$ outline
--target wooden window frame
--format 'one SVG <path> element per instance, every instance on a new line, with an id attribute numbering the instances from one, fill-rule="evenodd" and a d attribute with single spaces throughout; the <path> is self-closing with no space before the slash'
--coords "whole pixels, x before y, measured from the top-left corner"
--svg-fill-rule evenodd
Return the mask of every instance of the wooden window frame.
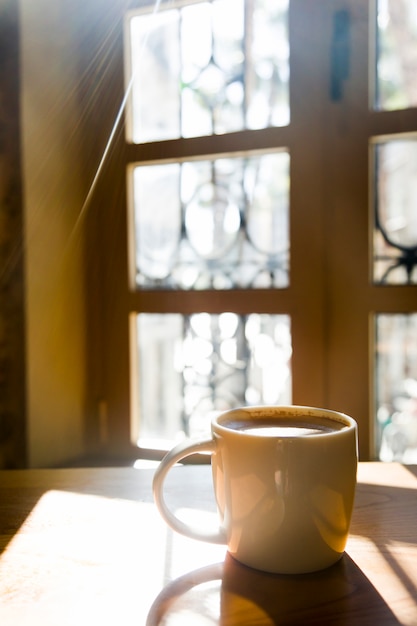
<path id="1" fill-rule="evenodd" d="M 92 194 L 88 218 L 91 245 L 98 255 L 90 265 L 90 292 L 91 390 L 88 432 L 90 447 L 124 457 L 146 457 L 151 452 L 139 449 L 131 442 L 132 358 L 132 317 L 137 313 L 192 312 L 283 313 L 291 316 L 292 350 L 293 404 L 307 404 L 342 410 L 358 420 L 360 456 L 364 460 L 374 458 L 373 405 L 373 315 L 378 312 L 413 312 L 416 308 L 416 288 L 412 286 L 374 286 L 370 276 L 371 227 L 369 162 L 371 137 L 417 131 L 415 110 L 377 112 L 370 110 L 368 82 L 372 56 L 369 51 L 370 15 L 371 2 L 350 0 L 290 0 L 290 90 L 291 124 L 287 127 L 137 145 L 126 143 L 120 106 L 123 101 L 123 15 L 136 3 L 119 0 L 106 19 L 97 25 L 96 46 L 89 46 L 90 64 L 100 67 L 99 52 L 102 40 L 112 41 L 111 54 L 107 55 L 104 80 L 86 88 L 94 91 L 94 104 L 86 119 L 86 133 L 94 155 L 92 164 L 102 166 Z M 128 164 L 223 154 L 284 147 L 290 151 L 290 286 L 285 289 L 256 290 L 256 311 L 252 290 L 174 292 L 135 289 L 133 285 L 126 176 Z M 332 23 L 334 12 L 348 8 L 351 20 L 350 71 L 339 102 L 330 98 Z M 108 145 L 114 121 L 121 120 Z"/>

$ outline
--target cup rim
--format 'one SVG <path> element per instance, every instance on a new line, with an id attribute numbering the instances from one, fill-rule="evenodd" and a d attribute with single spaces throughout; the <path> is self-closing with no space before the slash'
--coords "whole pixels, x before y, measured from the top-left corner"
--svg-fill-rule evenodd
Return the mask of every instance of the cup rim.
<path id="1" fill-rule="evenodd" d="M 320 416 L 331 421 L 341 423 L 346 427 L 338 430 L 307 435 L 309 438 L 318 436 L 323 437 L 334 437 L 341 433 L 346 433 L 353 430 L 357 430 L 358 426 L 356 420 L 343 412 L 335 410 L 307 405 L 258 405 L 254 406 L 244 406 L 238 407 L 221 412 L 212 418 L 212 429 L 217 430 L 225 434 L 231 434 L 246 437 L 252 437 L 256 435 L 230 428 L 223 424 L 221 420 L 226 420 L 235 415 L 241 418 L 243 412 L 253 416 L 262 414 L 262 416 L 267 417 L 271 415 L 277 415 L 288 416 L 301 414 L 306 417 Z M 302 439 L 305 437 L 298 435 L 286 435 L 285 439 Z M 280 435 L 271 438 L 281 439 Z"/>

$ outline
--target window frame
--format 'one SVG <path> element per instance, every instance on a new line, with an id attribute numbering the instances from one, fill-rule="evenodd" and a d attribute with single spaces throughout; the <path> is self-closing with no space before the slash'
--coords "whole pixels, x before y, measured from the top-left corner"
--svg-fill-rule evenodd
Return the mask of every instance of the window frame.
<path id="1" fill-rule="evenodd" d="M 232 134 L 173 140 L 146 144 L 126 144 L 122 118 L 115 133 L 92 198 L 90 237 L 100 256 L 92 270 L 91 342 L 96 351 L 92 361 L 93 394 L 90 441 L 113 454 L 135 458 L 163 454 L 137 448 L 132 442 L 131 430 L 135 418 L 130 407 L 137 399 L 137 391 L 131 385 L 132 372 L 137 366 L 132 348 L 132 320 L 136 313 L 192 312 L 282 313 L 290 315 L 293 347 L 293 403 L 323 406 L 347 412 L 358 420 L 360 456 L 363 460 L 374 458 L 372 357 L 374 352 L 372 316 L 377 312 L 415 312 L 416 290 L 413 286 L 374 286 L 370 279 L 371 258 L 370 139 L 376 136 L 416 131 L 415 109 L 390 112 L 372 111 L 369 106 L 368 76 L 374 60 L 369 50 L 370 8 L 375 3 L 335 0 L 291 0 L 289 22 L 290 44 L 290 91 L 291 123 L 286 127 L 243 131 Z M 285 289 L 256 290 L 256 312 L 251 290 L 215 291 L 177 291 L 174 299 L 172 291 L 137 290 L 134 286 L 131 232 L 126 171 L 132 162 L 154 163 L 160 160 L 182 159 L 284 147 L 290 154 L 290 286 Z M 104 113 L 99 96 L 89 136 L 108 137 L 123 98 L 123 13 L 142 3 L 119 0 L 117 24 L 100 22 L 99 29 L 107 28 L 114 43 L 104 82 L 98 86 L 98 93 L 109 98 L 109 84 L 114 98 Z M 351 17 L 350 75 L 343 85 L 343 98 L 336 102 L 329 97 L 329 79 L 331 70 L 332 20 L 334 12 L 348 7 Z M 107 123 L 99 126 L 104 114 Z"/>

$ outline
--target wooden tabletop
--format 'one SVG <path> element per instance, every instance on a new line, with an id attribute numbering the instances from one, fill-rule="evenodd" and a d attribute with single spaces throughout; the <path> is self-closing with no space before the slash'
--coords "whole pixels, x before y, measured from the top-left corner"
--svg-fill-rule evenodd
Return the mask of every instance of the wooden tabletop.
<path id="1" fill-rule="evenodd" d="M 377 463 L 361 463 L 359 467 L 357 497 L 347 552 L 339 563 L 323 572 L 299 576 L 268 575 L 242 566 L 226 554 L 225 548 L 187 539 L 171 531 L 160 518 L 153 503 L 151 489 L 153 470 L 129 468 L 1 471 L 0 477 L 0 626 L 230 626 L 235 625 L 268 626 L 285 624 L 379 626 L 399 624 L 417 626 L 417 467 Z M 212 495 L 210 468 L 206 466 L 180 466 L 173 469 L 167 484 L 168 499 L 173 507 L 181 507 L 184 518 L 198 520 L 202 525 L 216 518 Z"/>

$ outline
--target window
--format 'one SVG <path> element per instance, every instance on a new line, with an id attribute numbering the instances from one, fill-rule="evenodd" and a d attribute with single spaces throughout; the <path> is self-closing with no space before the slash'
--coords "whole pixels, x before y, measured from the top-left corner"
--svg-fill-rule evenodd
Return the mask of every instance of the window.
<path id="1" fill-rule="evenodd" d="M 373 224 L 373 282 L 377 285 L 417 285 L 417 214 L 415 207 L 417 196 L 417 132 L 406 133 L 391 133 L 370 138 L 371 160 L 370 179 L 374 209 Z M 375 383 L 374 407 L 375 413 L 375 451 L 381 460 L 414 463 L 417 459 L 417 362 L 416 357 L 417 313 L 402 311 L 399 306 L 395 312 L 375 311 L 373 318 L 375 337 L 375 356 L 372 364 Z M 398 2 L 379 0 L 375 6 L 376 50 L 375 86 L 373 107 L 377 111 L 393 111 L 417 107 L 417 82 L 414 75 L 417 64 L 417 6 L 409 0 Z M 417 295 L 415 292 L 412 305 L 416 309 Z"/>
<path id="2" fill-rule="evenodd" d="M 414 2 L 299 0 L 212 0 L 200 2 L 129 3 L 129 11 L 120 6 L 119 38 L 124 24 L 124 45 L 117 48 L 111 77 L 118 76 L 119 102 L 125 102 L 125 131 L 116 135 L 99 195 L 102 260 L 103 318 L 100 406 L 101 431 L 110 448 L 146 455 L 162 449 L 180 437 L 206 431 L 211 413 L 239 404 L 286 403 L 319 405 L 344 411 L 359 420 L 361 458 L 415 459 L 413 401 L 397 406 L 404 393 L 415 394 L 416 262 L 415 181 L 417 128 L 415 69 L 416 20 Z M 121 85 L 119 70 L 124 66 L 125 86 Z M 408 415 L 404 429 L 398 412 Z"/>
<path id="3" fill-rule="evenodd" d="M 168 291 L 178 303 L 178 312 L 138 312 L 133 328 L 137 364 L 136 430 L 140 447 L 168 445 L 180 437 L 196 435 L 206 430 L 212 413 L 242 404 L 282 403 L 291 401 L 291 317 L 274 311 L 241 313 L 221 305 L 211 312 L 200 310 L 207 300 L 207 291 L 285 289 L 289 283 L 290 252 L 289 229 L 290 155 L 285 145 L 270 149 L 267 144 L 241 152 L 237 131 L 286 126 L 289 121 L 289 75 L 288 0 L 271 4 L 260 0 L 250 3 L 239 0 L 216 0 L 212 2 L 168 3 L 155 12 L 143 9 L 127 14 L 125 50 L 131 94 L 127 111 L 127 142 L 138 144 L 211 135 L 217 143 L 216 155 L 201 154 L 186 160 L 179 149 L 174 158 L 130 164 L 128 172 L 131 208 L 132 255 L 136 259 L 132 280 L 134 290 Z M 184 291 L 203 292 L 198 310 L 187 315 L 181 312 Z"/>

